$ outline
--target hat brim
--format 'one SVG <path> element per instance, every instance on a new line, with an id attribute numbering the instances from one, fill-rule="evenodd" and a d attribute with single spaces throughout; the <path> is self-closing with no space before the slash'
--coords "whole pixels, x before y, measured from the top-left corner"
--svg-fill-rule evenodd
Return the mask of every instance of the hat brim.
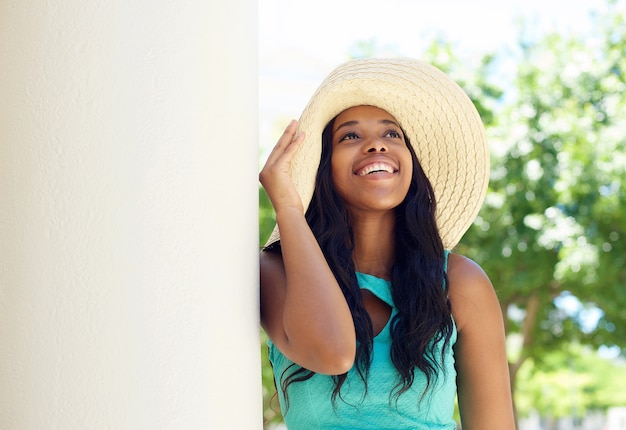
<path id="1" fill-rule="evenodd" d="M 459 85 L 439 69 L 419 60 L 401 58 L 397 59 L 367 59 L 353 60 L 338 67 L 325 79 L 308 103 L 299 121 L 299 127 L 307 136 L 292 161 L 291 174 L 306 211 L 313 194 L 316 175 L 320 160 L 323 130 L 330 120 L 348 108 L 361 105 L 371 105 L 387 111 L 400 123 L 411 143 L 419 161 L 434 190 L 437 205 L 436 222 L 445 249 L 453 249 L 473 222 L 484 200 L 489 179 L 489 151 L 484 126 L 474 105 Z M 272 243 L 280 238 L 277 225 L 267 243 Z"/>

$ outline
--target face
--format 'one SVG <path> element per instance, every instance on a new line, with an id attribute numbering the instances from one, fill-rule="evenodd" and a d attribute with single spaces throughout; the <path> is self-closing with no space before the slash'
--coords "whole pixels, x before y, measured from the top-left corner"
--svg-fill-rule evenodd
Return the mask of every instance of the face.
<path id="1" fill-rule="evenodd" d="M 344 111 L 336 117 L 332 129 L 332 148 L 331 167 L 332 179 L 336 189 L 350 211 L 382 211 L 394 208 L 404 200 L 410 186 L 413 166 L 412 159 L 399 123 L 386 111 L 372 106 L 355 106 Z"/>

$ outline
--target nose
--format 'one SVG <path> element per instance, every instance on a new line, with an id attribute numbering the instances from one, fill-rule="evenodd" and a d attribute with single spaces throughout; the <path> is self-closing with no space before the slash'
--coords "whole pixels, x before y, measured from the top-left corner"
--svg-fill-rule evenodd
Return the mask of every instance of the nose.
<path id="1" fill-rule="evenodd" d="M 383 140 L 378 138 L 374 138 L 369 141 L 368 142 L 366 146 L 367 150 L 365 151 L 369 153 L 378 152 L 386 152 L 388 149 L 386 144 Z"/>

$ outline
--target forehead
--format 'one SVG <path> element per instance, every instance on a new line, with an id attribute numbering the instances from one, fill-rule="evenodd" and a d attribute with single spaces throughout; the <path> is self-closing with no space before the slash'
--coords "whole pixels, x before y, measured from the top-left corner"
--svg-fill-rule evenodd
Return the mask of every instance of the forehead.
<path id="1" fill-rule="evenodd" d="M 333 128 L 335 129 L 342 124 L 348 121 L 371 120 L 369 119 L 380 120 L 389 120 L 397 123 L 396 119 L 386 111 L 378 107 L 367 105 L 360 105 L 358 106 L 351 107 L 341 112 L 335 119 Z"/>

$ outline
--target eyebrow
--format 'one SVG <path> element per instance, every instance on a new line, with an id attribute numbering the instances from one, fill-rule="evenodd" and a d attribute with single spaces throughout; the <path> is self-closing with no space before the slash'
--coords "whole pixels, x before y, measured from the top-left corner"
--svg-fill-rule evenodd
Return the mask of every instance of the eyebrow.
<path id="1" fill-rule="evenodd" d="M 333 132 L 333 136 L 342 128 L 357 125 L 359 124 L 359 121 L 355 120 L 351 120 L 353 121 L 348 121 L 339 125 L 335 131 Z M 399 124 L 394 121 L 386 119 L 378 120 L 379 124 L 389 125 L 393 125 L 399 128 L 400 128 Z"/>

